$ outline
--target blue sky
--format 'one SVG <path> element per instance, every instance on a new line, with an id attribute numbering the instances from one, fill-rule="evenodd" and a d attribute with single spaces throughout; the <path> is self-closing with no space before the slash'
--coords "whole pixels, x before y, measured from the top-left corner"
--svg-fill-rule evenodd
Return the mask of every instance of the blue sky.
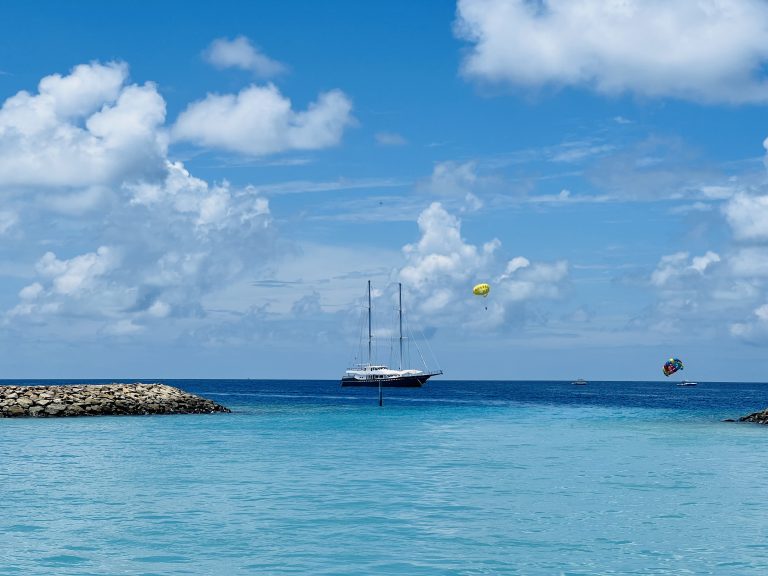
<path id="1" fill-rule="evenodd" d="M 497 0 L 356 2 L 277 2 L 155 3 L 51 2 L 13 3 L 5 7 L 0 31 L 0 365 L 7 378 L 338 378 L 353 356 L 365 280 L 374 282 L 376 310 L 393 310 L 392 287 L 402 281 L 410 321 L 423 329 L 446 378 L 660 380 L 662 363 L 672 355 L 684 360 L 688 379 L 765 381 L 768 368 L 768 190 L 766 183 L 768 3 L 752 0 L 646 1 Z M 477 282 L 491 283 L 487 300 L 471 296 Z"/>

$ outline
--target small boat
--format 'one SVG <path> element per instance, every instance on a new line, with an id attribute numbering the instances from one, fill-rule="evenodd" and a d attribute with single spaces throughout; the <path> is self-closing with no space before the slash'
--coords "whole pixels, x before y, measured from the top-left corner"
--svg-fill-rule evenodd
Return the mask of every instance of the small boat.
<path id="1" fill-rule="evenodd" d="M 681 387 L 688 387 L 697 386 L 698 383 L 696 382 L 684 380 L 676 384 L 676 386 Z"/>
<path id="2" fill-rule="evenodd" d="M 398 290 L 399 306 L 398 310 L 399 326 L 399 361 L 398 368 L 391 368 L 385 364 L 373 362 L 372 346 L 373 336 L 371 317 L 371 282 L 368 280 L 367 311 L 368 334 L 367 343 L 367 362 L 358 364 L 346 370 L 341 380 L 341 387 L 393 387 L 404 388 L 421 387 L 429 378 L 442 374 L 442 370 L 428 370 L 425 365 L 425 370 L 403 367 L 403 349 L 405 338 L 403 334 L 402 284 L 398 283 Z"/>
<path id="3" fill-rule="evenodd" d="M 587 381 L 583 379 L 580 378 L 572 382 L 573 385 L 586 385 L 587 383 Z"/>

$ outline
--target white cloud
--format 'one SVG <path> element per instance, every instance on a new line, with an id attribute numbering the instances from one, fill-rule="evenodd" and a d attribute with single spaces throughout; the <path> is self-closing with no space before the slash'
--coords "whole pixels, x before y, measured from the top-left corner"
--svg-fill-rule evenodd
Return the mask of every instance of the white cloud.
<path id="1" fill-rule="evenodd" d="M 460 212 L 473 212 L 482 208 L 484 203 L 476 193 L 482 190 L 489 189 L 496 180 L 492 177 L 478 175 L 476 162 L 471 161 L 460 163 L 449 161 L 436 163 L 429 179 L 418 183 L 417 190 L 445 198 L 452 197 L 458 201 Z"/>
<path id="2" fill-rule="evenodd" d="M 36 317 L 62 313 L 82 312 L 97 305 L 102 308 L 92 315 L 107 314 L 108 310 L 119 304 L 120 297 L 109 286 L 109 273 L 120 265 L 120 256 L 114 248 L 102 245 L 96 251 L 76 256 L 67 260 L 59 260 L 54 252 L 47 252 L 37 262 L 36 267 L 40 280 L 26 286 L 18 293 L 22 302 L 9 312 L 9 317 Z"/>
<path id="3" fill-rule="evenodd" d="M 57 259 L 54 253 L 48 252 L 41 258 L 36 267 L 40 275 L 50 279 L 52 291 L 57 294 L 76 295 L 90 288 L 98 277 L 102 276 L 118 264 L 118 260 L 113 249 L 103 246 L 95 252 L 82 255 L 64 261 Z"/>
<path id="4" fill-rule="evenodd" d="M 286 72 L 286 66 L 268 57 L 251 44 L 250 40 L 243 36 L 239 36 L 233 40 L 222 38 L 214 40 L 204 53 L 205 59 L 217 68 L 238 68 L 251 71 L 262 77 L 272 77 Z"/>
<path id="5" fill-rule="evenodd" d="M 134 335 L 142 332 L 146 329 L 143 326 L 135 324 L 131 319 L 123 319 L 109 325 L 105 328 L 105 332 L 112 335 L 119 336 Z"/>
<path id="6" fill-rule="evenodd" d="M 768 240 L 768 195 L 760 196 L 751 196 L 744 193 L 737 193 L 722 208 L 735 237 L 740 240 L 755 241 L 761 241 Z"/>
<path id="7" fill-rule="evenodd" d="M 731 335 L 744 340 L 752 342 L 764 342 L 768 337 L 768 304 L 763 304 L 753 309 L 749 319 L 745 322 L 731 323 L 730 330 Z"/>
<path id="8" fill-rule="evenodd" d="M 662 257 L 656 269 L 651 276 L 651 283 L 656 286 L 661 287 L 675 281 L 692 280 L 703 275 L 711 266 L 721 261 L 720 255 L 708 250 L 704 255 L 690 258 L 688 252 L 680 252 Z"/>
<path id="9" fill-rule="evenodd" d="M 111 195 L 111 191 L 108 187 L 95 185 L 69 192 L 63 192 L 57 189 L 41 194 L 39 205 L 42 208 L 63 214 L 74 215 L 80 215 L 95 210 L 108 201 Z"/>
<path id="10" fill-rule="evenodd" d="M 402 146 L 408 143 L 402 135 L 396 133 L 388 132 L 379 132 L 375 134 L 375 138 L 378 143 L 385 146 Z"/>
<path id="11" fill-rule="evenodd" d="M 180 162 L 168 162 L 166 179 L 159 183 L 128 183 L 124 187 L 131 195 L 130 204 L 146 206 L 153 210 L 169 210 L 173 213 L 189 216 L 194 225 L 200 230 L 232 228 L 247 229 L 254 225 L 263 226 L 269 221 L 261 218 L 270 214 L 267 200 L 258 196 L 249 194 L 247 190 L 240 192 L 240 202 L 233 199 L 228 182 L 212 187 L 203 180 L 192 176 Z"/>
<path id="12" fill-rule="evenodd" d="M 20 92 L 5 101 L 0 109 L 0 186 L 77 187 L 112 184 L 127 177 L 150 178 L 161 172 L 166 149 L 166 139 L 161 127 L 165 117 L 165 103 L 153 84 L 125 85 L 128 72 L 126 64 L 108 63 L 76 66 L 68 76 L 52 75 L 40 80 L 38 94 Z"/>
<path id="13" fill-rule="evenodd" d="M 677 206 L 669 210 L 669 214 L 685 214 L 701 212 L 709 212 L 713 210 L 713 205 L 700 202 L 694 202 L 694 203 L 686 205 Z"/>
<path id="14" fill-rule="evenodd" d="M 209 94 L 205 99 L 191 104 L 181 113 L 172 130 L 174 141 L 189 141 L 202 146 L 223 149 L 255 156 L 291 150 L 319 149 L 337 145 L 341 140 L 345 128 L 354 121 L 351 115 L 352 103 L 342 91 L 334 90 L 320 94 L 317 101 L 311 104 L 305 112 L 293 111 L 290 100 L 284 97 L 273 84 L 261 87 L 253 85 L 234 95 Z"/>
<path id="15" fill-rule="evenodd" d="M 768 55 L 768 42 L 765 31 L 768 26 L 768 4 L 753 0 L 711 0 L 704 2 L 670 2 L 665 0 L 542 0 L 535 2 L 523 0 L 459 0 L 455 27 L 456 35 L 472 44 L 472 50 L 463 62 L 463 73 L 471 78 L 525 87 L 556 86 L 586 86 L 606 94 L 618 94 L 627 91 L 650 97 L 668 96 L 705 102 L 761 102 L 768 99 L 768 90 L 763 71 Z"/>
<path id="16" fill-rule="evenodd" d="M 37 299 L 43 292 L 44 290 L 43 286 L 38 282 L 33 283 L 33 284 L 26 286 L 19 292 L 19 296 L 22 300 L 26 300 L 28 301 Z"/>
<path id="17" fill-rule="evenodd" d="M 474 191 L 480 180 L 477 174 L 477 167 L 475 162 L 470 162 L 458 163 L 450 161 L 437 163 L 434 167 L 430 179 L 420 185 L 420 189 L 430 192 L 437 195 L 452 196 L 463 196 L 470 192 Z"/>
<path id="18" fill-rule="evenodd" d="M 592 158 L 604 155 L 614 150 L 614 146 L 606 144 L 598 144 L 587 142 L 567 142 L 562 144 L 559 148 L 555 150 L 551 158 L 552 162 L 565 163 L 580 163 Z"/>
<path id="19" fill-rule="evenodd" d="M 492 272 L 500 266 L 495 256 L 502 243 L 497 239 L 492 239 L 480 247 L 468 243 L 461 237 L 461 221 L 446 211 L 440 203 L 433 203 L 419 215 L 418 221 L 421 237 L 417 243 L 406 245 L 403 249 L 407 264 L 399 270 L 399 276 L 406 287 L 417 295 L 414 300 L 417 312 L 422 314 L 428 322 L 435 324 L 462 324 L 468 327 L 491 328 L 500 326 L 515 307 L 535 299 L 559 297 L 562 285 L 567 278 L 568 266 L 564 261 L 553 263 L 531 263 L 527 258 L 519 256 L 506 263 L 502 274 Z M 478 317 L 478 298 L 472 295 L 473 284 L 489 281 L 491 285 L 490 295 L 481 301 L 488 313 Z"/>
<path id="20" fill-rule="evenodd" d="M 447 213 L 439 203 L 433 203 L 418 217 L 418 224 L 422 235 L 418 243 L 406 245 L 403 251 L 409 263 L 399 273 L 404 282 L 418 289 L 447 280 L 454 282 L 469 282 L 476 272 L 485 265 L 488 259 L 499 245 L 499 241 L 495 239 L 487 244 L 480 250 L 474 245 L 466 244 L 461 237 L 460 222 L 457 218 Z"/>
<path id="21" fill-rule="evenodd" d="M 37 263 L 25 287 L 19 291 L 17 305 L 6 312 L 4 321 L 76 337 L 98 334 L 127 335 L 143 333 L 146 326 L 161 327 L 168 338 L 178 334 L 182 322 L 206 317 L 205 299 L 231 285 L 244 282 L 272 257 L 274 234 L 268 201 L 252 187 L 232 187 L 227 181 L 211 184 L 190 174 L 181 163 L 168 160 L 164 123 L 165 103 L 153 84 L 127 84 L 127 65 L 94 63 L 75 67 L 68 76 L 53 75 L 40 80 L 38 94 L 20 92 L 5 101 L 0 109 L 0 191 L 12 207 L 0 209 L 0 235 L 24 238 L 26 255 L 37 246 L 46 246 L 34 255 Z"/>
<path id="22" fill-rule="evenodd" d="M 557 298 L 561 291 L 560 284 L 568 275 L 568 265 L 564 260 L 552 264 L 542 263 L 517 267 L 514 262 L 527 259 L 518 257 L 509 262 L 507 269 L 511 271 L 502 276 L 500 287 L 512 301 L 521 301 L 531 299 L 535 297 L 542 298 Z"/>
<path id="23" fill-rule="evenodd" d="M 143 326 L 168 318 L 201 318 L 205 316 L 204 298 L 254 274 L 269 257 L 272 231 L 269 205 L 265 199 L 247 191 L 234 189 L 227 183 L 212 186 L 190 175 L 180 163 L 169 163 L 167 176 L 162 183 L 126 184 L 122 190 L 126 202 L 113 207 L 109 218 L 121 223 L 119 230 L 112 228 L 109 220 L 104 222 L 100 237 L 111 237 L 117 244 L 61 260 L 52 251 L 43 255 L 35 266 L 37 277 L 19 293 L 20 303 L 8 313 L 7 319 L 54 322 L 56 318 L 74 317 L 103 327 L 106 334 L 122 335 L 139 334 Z"/>
<path id="24" fill-rule="evenodd" d="M 721 261 L 719 255 L 711 251 L 707 251 L 703 256 L 693 257 L 691 261 L 690 269 L 701 274 L 702 274 L 713 264 Z"/>
<path id="25" fill-rule="evenodd" d="M 4 234 L 8 231 L 16 224 L 18 220 L 18 216 L 16 213 L 9 210 L 0 210 L 0 235 Z"/>
<path id="26" fill-rule="evenodd" d="M 728 260 L 729 266 L 734 276 L 752 278 L 759 277 L 768 278 L 768 247 L 745 247 L 737 250 L 732 254 Z"/>

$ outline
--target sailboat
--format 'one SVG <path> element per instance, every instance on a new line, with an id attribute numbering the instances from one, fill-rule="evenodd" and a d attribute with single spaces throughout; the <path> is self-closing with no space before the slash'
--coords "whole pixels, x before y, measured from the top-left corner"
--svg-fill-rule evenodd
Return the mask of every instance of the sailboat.
<path id="1" fill-rule="evenodd" d="M 341 386 L 374 387 L 421 387 L 429 378 L 442 374 L 442 370 L 423 370 L 403 367 L 403 346 L 405 338 L 403 331 L 402 283 L 398 283 L 399 359 L 398 369 L 392 368 L 384 364 L 373 362 L 372 348 L 373 336 L 372 325 L 371 284 L 368 280 L 367 307 L 368 334 L 367 341 L 367 362 L 358 364 L 346 370 L 341 380 Z"/>

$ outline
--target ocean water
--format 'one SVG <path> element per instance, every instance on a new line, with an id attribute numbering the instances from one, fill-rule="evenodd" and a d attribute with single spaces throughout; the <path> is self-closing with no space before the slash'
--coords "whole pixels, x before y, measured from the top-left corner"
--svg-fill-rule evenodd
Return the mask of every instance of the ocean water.
<path id="1" fill-rule="evenodd" d="M 768 568 L 768 427 L 722 421 L 768 407 L 768 384 L 706 383 L 682 389 L 669 382 L 592 382 L 580 388 L 565 382 L 448 381 L 437 378 L 418 390 L 385 390 L 384 406 L 379 408 L 376 389 L 341 389 L 336 381 L 283 381 L 165 380 L 168 384 L 214 399 L 233 409 L 233 414 L 53 419 L 1 419 L 0 429 L 0 575 L 287 575 L 671 574 L 766 575 Z"/>

